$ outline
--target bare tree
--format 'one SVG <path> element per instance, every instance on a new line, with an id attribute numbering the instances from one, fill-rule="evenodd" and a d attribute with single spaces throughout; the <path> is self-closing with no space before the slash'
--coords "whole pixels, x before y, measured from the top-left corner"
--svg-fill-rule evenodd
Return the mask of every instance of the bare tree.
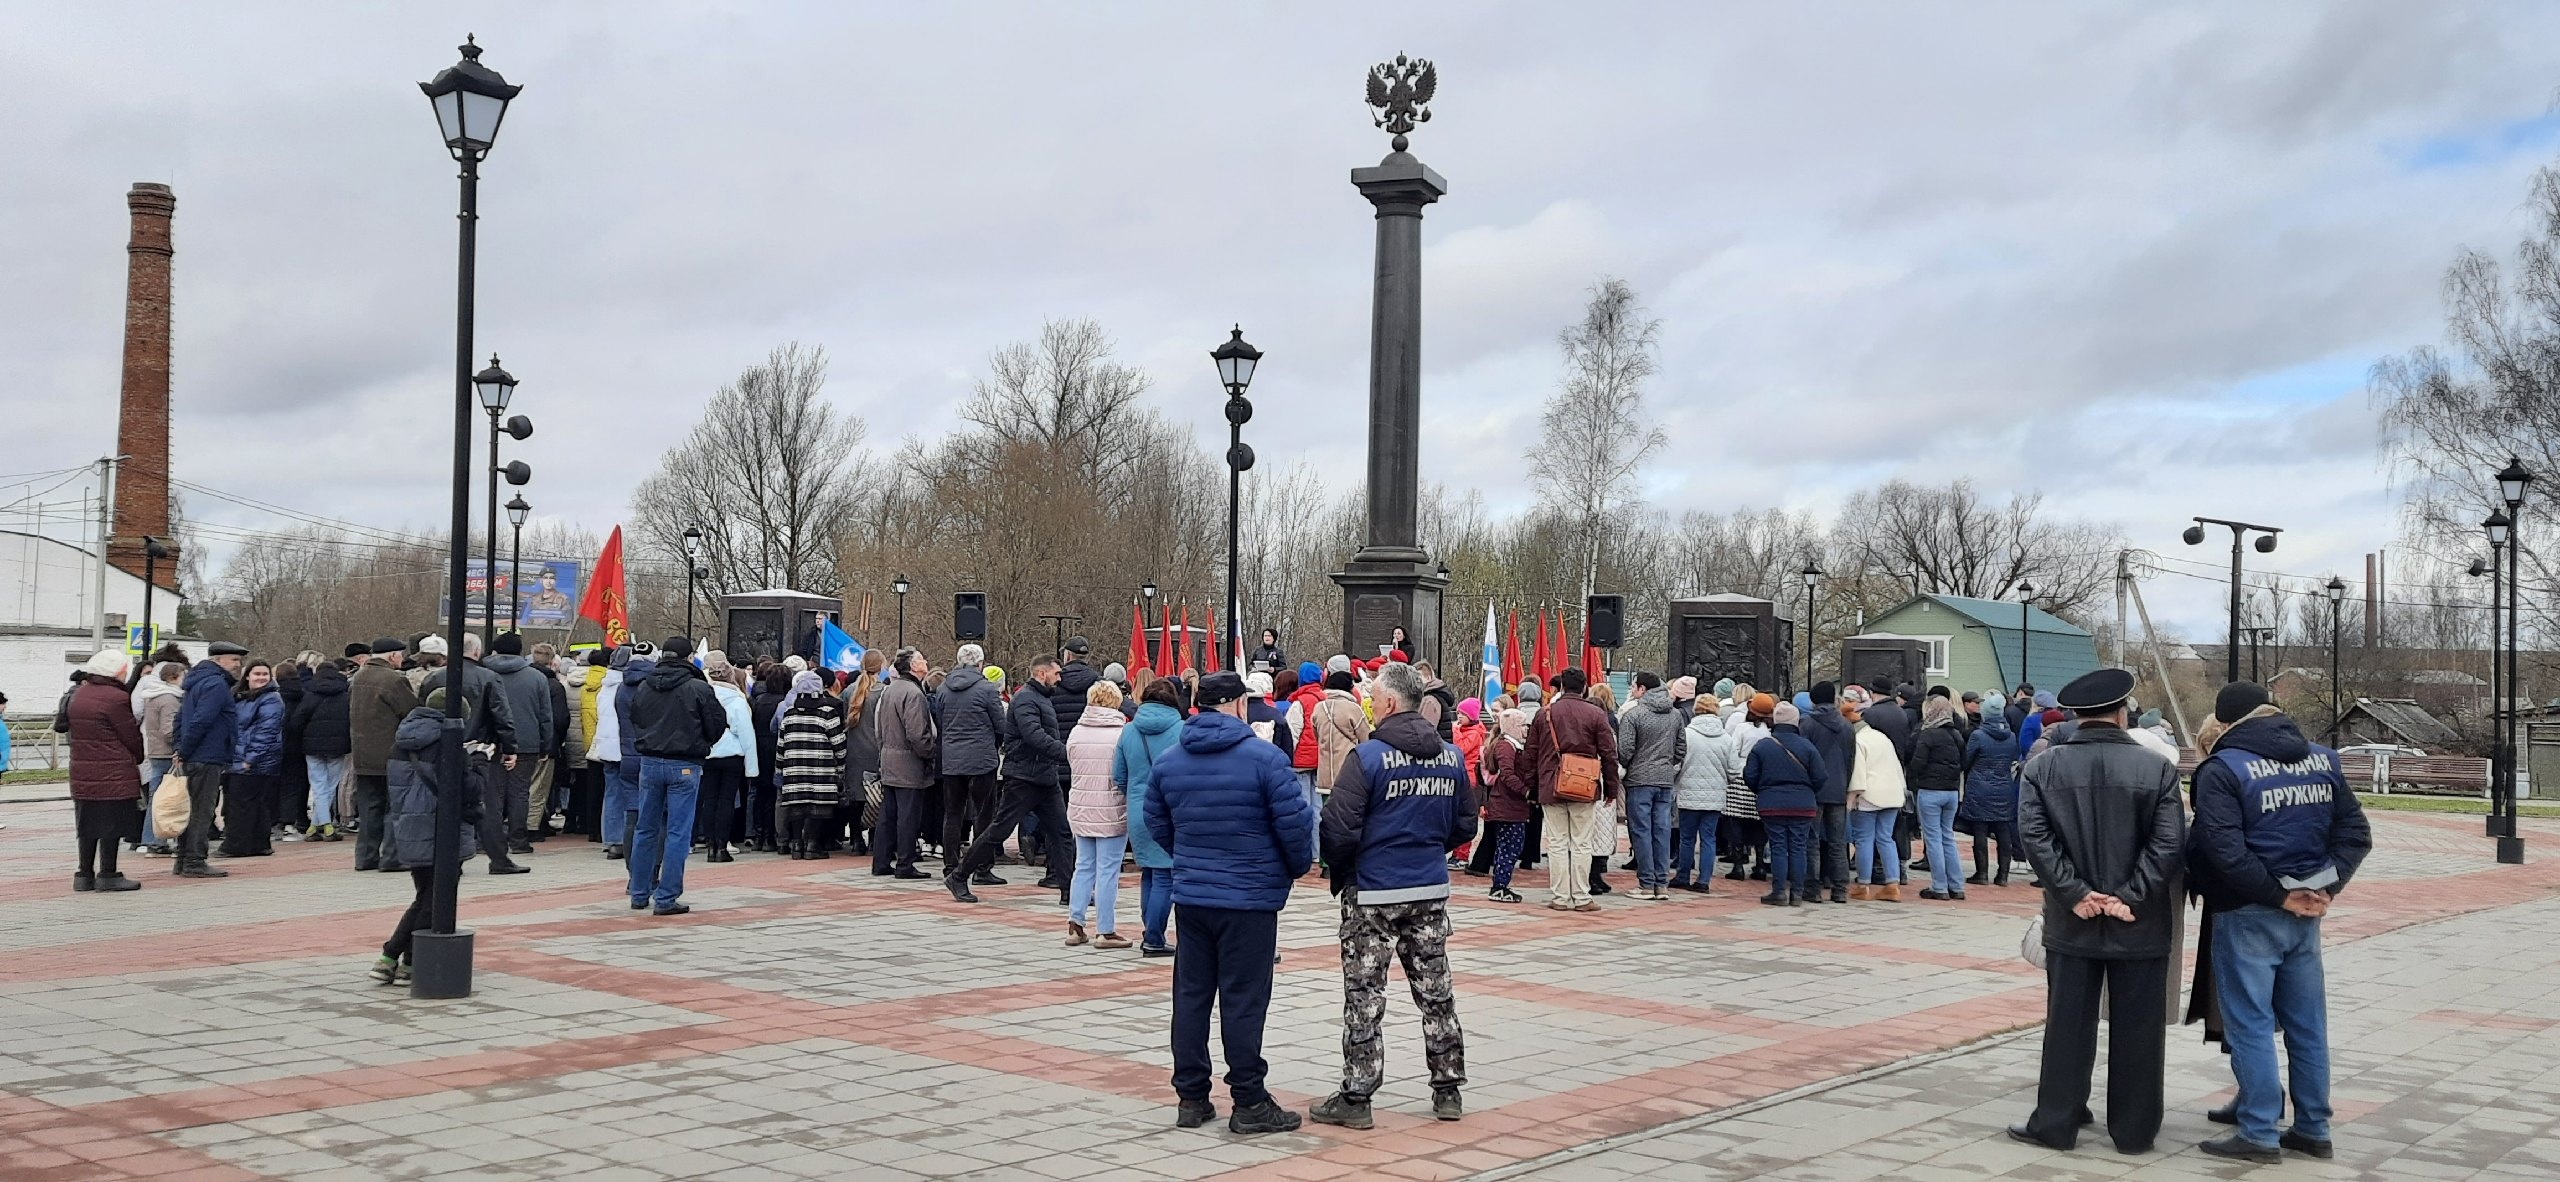
<path id="1" fill-rule="evenodd" d="M 633 494 L 636 543 L 645 556 L 682 566 L 685 530 L 702 530 L 706 596 L 774 586 L 830 594 L 838 589 L 837 541 L 855 508 L 864 468 L 861 446 L 867 433 L 863 419 L 842 412 L 823 396 L 827 370 L 825 351 L 793 343 L 782 346 L 713 395 L 697 425 Z"/>
<path id="2" fill-rule="evenodd" d="M 1633 290 L 1625 281 L 1609 277 L 1592 288 L 1582 319 L 1558 333 L 1565 371 L 1558 391 L 1542 413 L 1540 436 L 1527 451 L 1542 501 L 1571 524 L 1573 551 L 1581 560 L 1581 596 L 1587 598 L 1596 588 L 1604 539 L 1619 513 L 1637 503 L 1635 470 L 1666 444 L 1667 436 L 1645 411 L 1644 383 L 1657 372 L 1656 350 L 1660 321 L 1646 318 Z"/>
<path id="3" fill-rule="evenodd" d="M 2058 614 L 2086 613 L 2108 597 L 2121 535 L 2111 524 L 2040 518 L 2041 494 L 2017 493 L 2004 504 L 1987 504 L 1967 480 L 1958 479 L 1942 486 L 1921 486 L 1898 480 L 1852 496 L 1834 529 L 1838 550 L 1859 569 L 1915 581 L 1918 592 L 1992 599 L 2008 597 L 2023 581 L 2035 585 L 2037 597 Z"/>
<path id="4" fill-rule="evenodd" d="M 2560 522 L 2560 388 L 2560 167 L 2546 166 L 2534 173 L 2527 200 L 2536 228 L 2517 248 L 2512 277 L 2490 256 L 2466 249 L 2458 254 L 2442 280 L 2449 352 L 2423 345 L 2375 364 L 2370 377 L 2390 466 L 2404 493 L 2404 533 L 2417 547 L 2442 560 L 2458 563 L 2482 543 L 2480 523 L 2500 503 L 2492 476 L 2516 457 L 2537 477 L 2526 493 L 2525 528 L 2518 531 L 2524 582 L 2547 588 L 2554 582 L 2553 547 L 2541 544 Z M 2549 628 L 2556 600 L 2545 593 L 2521 596 L 2529 620 Z"/>

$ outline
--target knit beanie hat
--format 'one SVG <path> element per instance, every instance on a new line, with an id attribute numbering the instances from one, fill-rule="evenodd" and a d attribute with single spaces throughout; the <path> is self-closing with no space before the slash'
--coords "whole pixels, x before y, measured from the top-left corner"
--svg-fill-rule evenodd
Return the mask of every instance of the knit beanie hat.
<path id="1" fill-rule="evenodd" d="M 1720 701 L 1730 700 L 1735 686 L 1734 681 L 1730 678 L 1722 678 L 1713 684 L 1713 695 Z"/>
<path id="2" fill-rule="evenodd" d="M 1815 684 L 1810 691 L 1809 700 L 1816 705 L 1835 704 L 1837 693 L 1834 683 L 1829 681 L 1823 681 Z"/>
<path id="3" fill-rule="evenodd" d="M 1471 697 L 1458 702 L 1457 712 L 1471 722 L 1480 721 L 1482 712 L 1482 706 L 1479 699 Z"/>
<path id="4" fill-rule="evenodd" d="M 2272 700 L 2267 690 L 2256 683 L 2241 681 L 2228 684 L 2218 692 L 2215 702 L 2215 718 L 2226 724 L 2234 724 L 2245 718 L 2258 707 L 2269 704 Z"/>
<path id="5" fill-rule="evenodd" d="M 1793 703 L 1777 703 L 1770 714 L 1771 725 L 1792 725 L 1800 722 L 1800 713 Z"/>
<path id="6" fill-rule="evenodd" d="M 1320 684 L 1324 673 L 1323 667 L 1313 661 L 1303 661 L 1298 667 L 1298 675 L 1299 683 L 1302 687 Z"/>
<path id="7" fill-rule="evenodd" d="M 1813 707 L 1813 702 L 1809 693 L 1799 690 L 1790 701 L 1800 715 L 1811 711 Z"/>
<path id="8" fill-rule="evenodd" d="M 1774 719 L 1774 712 L 1779 704 L 1773 695 L 1764 692 L 1754 694 L 1748 701 L 1747 711 L 1750 719 L 1756 721 Z"/>

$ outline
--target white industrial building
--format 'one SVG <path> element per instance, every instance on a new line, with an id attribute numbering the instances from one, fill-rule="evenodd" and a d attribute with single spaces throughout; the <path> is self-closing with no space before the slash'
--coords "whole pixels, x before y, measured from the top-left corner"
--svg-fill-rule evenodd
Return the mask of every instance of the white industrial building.
<path id="1" fill-rule="evenodd" d="M 7 693 L 10 714 L 50 713 L 69 673 L 94 652 L 93 635 L 101 610 L 98 555 L 84 546 L 26 532 L 0 530 L 0 692 Z M 122 646 L 128 626 L 142 623 L 145 580 L 109 565 L 103 601 L 108 645 Z M 163 639 L 175 639 L 181 598 L 170 586 L 176 571 L 164 568 L 150 609 Z"/>

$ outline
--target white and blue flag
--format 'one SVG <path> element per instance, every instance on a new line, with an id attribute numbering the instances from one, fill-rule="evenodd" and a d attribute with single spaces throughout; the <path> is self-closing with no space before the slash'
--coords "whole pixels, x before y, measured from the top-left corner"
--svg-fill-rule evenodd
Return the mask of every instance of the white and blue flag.
<path id="1" fill-rule="evenodd" d="M 866 649 L 838 626 L 834 620 L 824 620 L 821 626 L 821 653 L 825 667 L 836 672 L 851 672 L 859 669 Z"/>
<path id="2" fill-rule="evenodd" d="M 1482 694 L 1480 701 L 1484 709 L 1489 712 L 1494 702 L 1502 696 L 1504 689 L 1502 682 L 1502 656 L 1496 632 L 1494 606 L 1489 598 L 1482 647 Z"/>

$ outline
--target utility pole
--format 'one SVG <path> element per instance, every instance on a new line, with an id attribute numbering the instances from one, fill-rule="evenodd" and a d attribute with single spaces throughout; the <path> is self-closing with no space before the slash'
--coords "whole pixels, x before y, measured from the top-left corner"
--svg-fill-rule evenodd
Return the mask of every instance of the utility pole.
<path id="1" fill-rule="evenodd" d="M 2181 704 L 2171 684 L 2159 637 L 2141 597 L 2138 584 L 2129 588 L 2145 630 L 2154 670 L 2177 727 L 2182 743 L 2190 747 L 2194 746 L 2194 732 L 2189 726 Z"/>
<path id="2" fill-rule="evenodd" d="M 93 623 L 92 652 L 106 648 L 107 620 L 108 554 L 112 521 L 115 476 L 118 462 L 123 456 L 103 456 L 96 462 L 101 474 L 101 493 L 98 505 L 95 594 L 96 599 Z"/>
<path id="3" fill-rule="evenodd" d="M 2114 658 L 2111 664 L 2120 669 L 2129 669 L 2125 656 L 2126 639 L 2128 634 L 2128 586 L 2131 580 L 2131 550 L 2119 550 L 2116 574 L 2116 634 L 2114 640 Z"/>

